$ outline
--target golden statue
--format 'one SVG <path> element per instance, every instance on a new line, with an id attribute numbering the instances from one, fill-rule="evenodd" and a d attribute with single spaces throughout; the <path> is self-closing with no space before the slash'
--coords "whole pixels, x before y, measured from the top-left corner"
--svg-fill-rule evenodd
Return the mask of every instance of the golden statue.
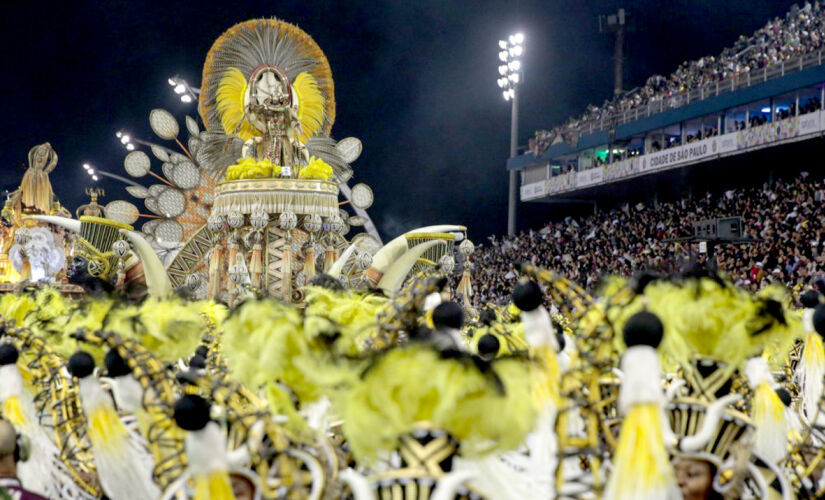
<path id="1" fill-rule="evenodd" d="M 98 202 L 98 198 L 101 196 L 105 196 L 105 191 L 100 188 L 87 188 L 85 192 L 90 198 L 90 202 L 79 207 L 76 211 L 76 215 L 79 220 L 81 216 L 104 217 L 103 207 Z"/>
<path id="2" fill-rule="evenodd" d="M 2 218 L 17 228 L 23 225 L 23 216 L 32 214 L 59 215 L 71 217 L 71 214 L 62 207 L 53 192 L 49 178 L 49 174 L 56 168 L 58 156 L 49 143 L 43 143 L 32 148 L 28 153 L 29 164 L 19 188 L 13 192 L 9 194 L 0 214 Z"/>
<path id="3" fill-rule="evenodd" d="M 34 147 L 28 152 L 28 168 L 22 180 L 20 189 L 22 197 L 22 203 L 24 208 L 33 208 L 42 213 L 50 213 L 52 209 L 53 191 L 48 175 L 53 171 L 57 164 L 58 156 L 48 142 Z"/>

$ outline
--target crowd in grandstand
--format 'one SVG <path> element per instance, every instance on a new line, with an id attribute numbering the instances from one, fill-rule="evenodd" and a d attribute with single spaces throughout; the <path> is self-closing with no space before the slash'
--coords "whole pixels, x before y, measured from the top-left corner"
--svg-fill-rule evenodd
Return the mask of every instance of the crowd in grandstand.
<path id="1" fill-rule="evenodd" d="M 560 222 L 551 222 L 539 230 L 523 232 L 513 237 L 492 238 L 472 255 L 476 304 L 507 301 L 516 279 L 515 265 L 526 261 L 554 270 L 588 288 L 595 288 L 601 276 L 611 273 L 629 276 L 638 271 L 654 269 L 667 271 L 690 259 L 703 260 L 707 255 L 697 253 L 698 245 L 673 240 L 693 235 L 693 221 L 718 217 L 743 216 L 746 236 L 757 241 L 745 244 L 720 245 L 716 251 L 717 266 L 727 273 L 742 287 L 756 289 L 774 281 L 794 287 L 825 275 L 825 182 L 821 179 L 812 180 L 808 174 L 804 173 L 790 183 L 780 181 L 757 188 L 730 190 L 719 196 L 706 195 L 667 203 L 629 206 L 578 219 L 568 218 Z"/>
<path id="2" fill-rule="evenodd" d="M 593 124 L 597 124 L 619 113 L 664 100 L 667 105 L 679 105 L 678 96 L 695 89 L 716 83 L 734 76 L 740 76 L 752 71 L 821 49 L 825 40 L 825 7 L 817 1 L 813 4 L 807 2 L 801 7 L 794 5 L 784 18 L 774 18 L 749 37 L 742 36 L 733 46 L 725 49 L 717 56 L 707 56 L 694 61 L 683 62 L 669 77 L 655 75 L 649 78 L 643 86 L 604 102 L 601 106 L 590 105 L 582 117 L 572 118 L 565 123 L 550 130 L 537 131 L 531 143 L 531 150 L 538 155 L 557 140 L 568 140 Z"/>

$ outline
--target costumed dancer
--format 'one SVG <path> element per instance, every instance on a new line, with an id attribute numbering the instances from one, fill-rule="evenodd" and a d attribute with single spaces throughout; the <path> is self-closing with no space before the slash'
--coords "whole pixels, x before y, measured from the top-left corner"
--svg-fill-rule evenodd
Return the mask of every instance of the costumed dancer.
<path id="1" fill-rule="evenodd" d="M 19 462 L 16 467 L 23 486 L 29 490 L 48 497 L 65 499 L 88 498 L 71 478 L 60 461 L 60 452 L 40 425 L 32 394 L 24 386 L 23 378 L 17 365 L 19 354 L 16 347 L 10 344 L 0 344 L 0 401 L 4 418 L 10 422 L 20 434 L 29 441 L 29 460 Z"/>
<path id="2" fill-rule="evenodd" d="M 176 491 L 190 479 L 194 485 L 192 500 L 235 500 L 229 473 L 229 462 L 226 438 L 217 423 L 210 420 L 210 403 L 201 396 L 190 394 L 180 398 L 174 405 L 174 419 L 179 427 L 188 432 L 185 441 L 185 449 L 189 465 L 185 474 L 168 488 L 163 496 L 164 500 L 173 498 Z"/>
<path id="3" fill-rule="evenodd" d="M 121 500 L 144 500 L 160 497 L 160 491 L 152 480 L 153 459 L 141 443 L 140 436 L 129 431 L 117 414 L 110 395 L 106 393 L 99 381 L 93 374 L 95 364 L 91 355 L 83 351 L 78 351 L 69 358 L 68 369 L 72 376 L 77 378 L 80 398 L 85 415 L 89 440 L 92 446 L 95 464 L 102 488 L 109 498 Z"/>
<path id="4" fill-rule="evenodd" d="M 619 392 L 619 410 L 624 416 L 613 461 L 613 468 L 603 498 L 607 500 L 678 500 L 682 499 L 666 447 L 666 435 L 663 406 L 662 374 L 656 349 L 662 341 L 664 330 L 662 323 L 656 315 L 643 310 L 629 318 L 623 329 L 623 337 L 627 350 L 621 360 L 622 381 Z"/>
<path id="5" fill-rule="evenodd" d="M 788 455 L 788 434 L 794 430 L 793 422 L 789 421 L 786 411 L 786 406 L 777 390 L 778 386 L 775 382 L 765 359 L 761 355 L 753 357 L 747 361 L 745 368 L 745 374 L 753 394 L 751 404 L 751 419 L 755 428 L 754 439 L 754 452 L 763 459 L 773 464 L 778 464 Z"/>
<path id="6" fill-rule="evenodd" d="M 821 304 L 821 293 L 811 290 L 800 296 L 800 301 L 805 309 L 803 313 L 803 326 L 806 334 L 803 350 L 794 377 L 800 388 L 801 406 L 800 413 L 807 421 L 812 423 L 817 420 L 819 402 L 823 395 L 823 389 L 825 385 L 825 350 L 822 337 L 825 332 L 825 305 Z"/>

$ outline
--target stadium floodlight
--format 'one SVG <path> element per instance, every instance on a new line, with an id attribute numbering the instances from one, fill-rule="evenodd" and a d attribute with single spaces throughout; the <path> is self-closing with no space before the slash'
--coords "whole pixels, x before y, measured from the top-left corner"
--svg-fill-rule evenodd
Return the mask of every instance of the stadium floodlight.
<path id="1" fill-rule="evenodd" d="M 521 58 L 524 53 L 524 45 L 525 37 L 523 33 L 518 32 L 511 35 L 505 40 L 499 40 L 498 45 L 499 50 L 498 56 L 501 63 L 498 67 L 499 76 L 496 80 L 505 101 L 511 102 L 511 132 L 510 157 L 516 156 L 518 147 L 518 95 L 517 88 L 523 82 Z M 516 170 L 510 170 L 509 175 L 508 226 L 508 235 L 515 235 L 516 217 L 517 175 Z"/>
<path id="2" fill-rule="evenodd" d="M 191 87 L 187 81 L 176 75 L 167 80 L 169 84 L 172 88 L 175 94 L 179 95 L 182 102 L 189 103 L 197 101 L 200 90 L 196 88 Z"/>

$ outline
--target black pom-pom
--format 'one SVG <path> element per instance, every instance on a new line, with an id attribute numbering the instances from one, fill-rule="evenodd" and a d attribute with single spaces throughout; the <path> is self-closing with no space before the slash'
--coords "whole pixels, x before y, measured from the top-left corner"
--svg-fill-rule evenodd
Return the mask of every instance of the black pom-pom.
<path id="1" fill-rule="evenodd" d="M 317 274 L 310 279 L 310 285 L 317 286 L 331 290 L 336 291 L 343 291 L 345 288 L 341 281 L 327 274 L 321 273 L 322 274 Z"/>
<path id="2" fill-rule="evenodd" d="M 776 393 L 784 405 L 784 406 L 788 407 L 791 405 L 792 399 L 791 394 L 787 390 L 783 388 L 778 388 L 780 389 L 776 389 Z"/>
<path id="3" fill-rule="evenodd" d="M 443 302 L 436 307 L 433 311 L 432 317 L 433 323 L 436 328 L 442 327 L 460 329 L 463 324 L 464 318 L 464 313 L 460 305 L 454 302 Z"/>
<path id="4" fill-rule="evenodd" d="M 104 357 L 104 366 L 106 367 L 106 371 L 109 377 L 119 377 L 131 374 L 131 370 L 125 360 L 121 357 L 116 349 L 110 349 Z"/>
<path id="5" fill-rule="evenodd" d="M 825 304 L 819 304 L 815 309 L 812 317 L 812 321 L 815 331 L 825 338 Z"/>
<path id="6" fill-rule="evenodd" d="M 95 365 L 94 361 L 91 355 L 83 351 L 78 351 L 70 357 L 68 364 L 68 369 L 72 376 L 79 378 L 84 378 L 91 375 L 93 373 Z"/>
<path id="7" fill-rule="evenodd" d="M 517 285 L 513 293 L 512 301 L 522 311 L 529 312 L 537 309 L 542 303 L 543 295 L 539 285 L 532 281 Z"/>
<path id="8" fill-rule="evenodd" d="M 195 351 L 195 355 L 199 355 L 205 358 L 207 357 L 209 351 L 208 347 L 204 345 L 200 345 Z"/>
<path id="9" fill-rule="evenodd" d="M 643 345 L 650 346 L 654 348 L 658 347 L 663 337 L 663 332 L 664 328 L 660 319 L 654 314 L 647 311 L 642 311 L 631 316 L 625 324 L 623 330 L 623 335 L 624 341 L 627 347 Z"/>
<path id="10" fill-rule="evenodd" d="M 493 357 L 498 354 L 500 347 L 500 342 L 496 336 L 489 334 L 484 334 L 479 339 L 477 348 L 479 356 L 486 357 Z"/>
<path id="11" fill-rule="evenodd" d="M 196 354 L 191 357 L 189 362 L 189 366 L 194 369 L 206 369 L 206 358 L 198 354 Z"/>
<path id="12" fill-rule="evenodd" d="M 480 323 L 488 326 L 493 324 L 497 320 L 496 315 L 494 310 L 490 309 L 486 309 L 481 312 L 479 319 Z"/>
<path id="13" fill-rule="evenodd" d="M 16 347 L 11 344 L 5 343 L 0 345 L 0 366 L 12 365 L 16 363 L 19 357 L 19 353 Z"/>
<path id="14" fill-rule="evenodd" d="M 203 429 L 207 425 L 210 420 L 210 403 L 202 397 L 197 395 L 186 395 L 177 400 L 174 406 L 174 418 L 177 424 L 181 429 L 189 431 L 197 431 Z"/>
<path id="15" fill-rule="evenodd" d="M 809 309 L 817 307 L 820 303 L 820 298 L 821 294 L 815 290 L 808 290 L 801 295 L 799 299 L 801 304 L 804 308 Z"/>

